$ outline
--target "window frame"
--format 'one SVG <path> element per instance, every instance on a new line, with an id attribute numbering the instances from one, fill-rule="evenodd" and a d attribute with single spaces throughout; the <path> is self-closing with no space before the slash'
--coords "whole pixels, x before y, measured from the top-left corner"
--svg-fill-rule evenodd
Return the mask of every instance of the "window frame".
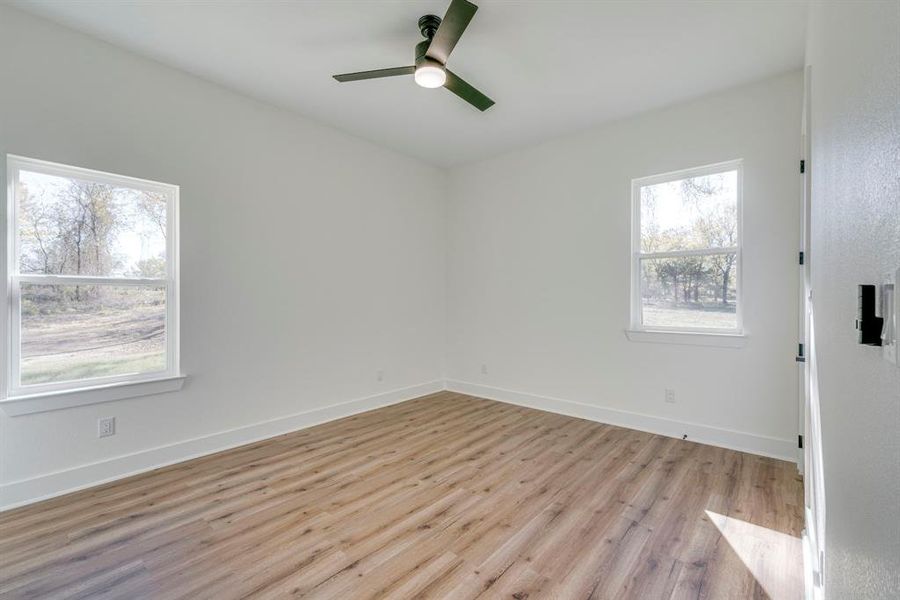
<path id="1" fill-rule="evenodd" d="M 678 337 L 706 338 L 695 341 L 702 345 L 732 345 L 727 342 L 720 344 L 716 343 L 716 338 L 744 337 L 745 333 L 743 321 L 743 270 L 742 266 L 743 242 L 743 159 L 737 159 L 632 179 L 631 188 L 631 215 L 632 219 L 630 270 L 630 326 L 627 332 L 633 341 L 672 341 Z M 641 187 L 719 173 L 736 171 L 736 217 L 737 245 L 729 247 L 645 253 L 641 252 Z M 737 270 L 735 278 L 735 304 L 736 326 L 732 328 L 714 328 L 643 325 L 642 318 L 641 259 L 716 255 L 730 252 L 736 253 L 735 263 Z M 646 334 L 661 334 L 658 340 L 648 338 Z"/>
<path id="2" fill-rule="evenodd" d="M 7 256 L 5 288 L 4 322 L 9 333 L 5 350 L 6 358 L 4 369 L 6 378 L 3 400 L 8 401 L 75 394 L 78 399 L 65 401 L 66 405 L 78 405 L 142 395 L 152 390 L 169 391 L 170 385 L 143 387 L 137 384 L 176 380 L 175 390 L 181 388 L 180 361 L 179 227 L 178 218 L 180 186 L 7 154 Z M 166 276 L 162 278 L 132 278 L 108 276 L 21 274 L 19 268 L 18 198 L 16 192 L 19 174 L 22 170 L 164 194 L 166 198 Z M 76 285 L 154 286 L 165 289 L 166 307 L 166 370 L 137 374 L 114 375 L 69 381 L 21 385 L 21 285 L 29 284 Z M 124 391 L 110 394 L 109 389 L 120 385 Z M 37 412 L 26 409 L 13 414 Z M 99 394 L 86 393 L 100 390 Z"/>

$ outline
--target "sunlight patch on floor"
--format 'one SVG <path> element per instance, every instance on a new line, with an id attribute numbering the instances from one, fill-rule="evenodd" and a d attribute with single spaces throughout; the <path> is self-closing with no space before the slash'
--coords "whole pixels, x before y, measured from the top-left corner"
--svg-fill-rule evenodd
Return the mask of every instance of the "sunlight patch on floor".
<path id="1" fill-rule="evenodd" d="M 802 597 L 802 577 L 797 577 L 802 571 L 802 543 L 800 538 L 738 519 L 707 510 L 707 514 L 734 551 L 772 600 L 796 600 Z"/>

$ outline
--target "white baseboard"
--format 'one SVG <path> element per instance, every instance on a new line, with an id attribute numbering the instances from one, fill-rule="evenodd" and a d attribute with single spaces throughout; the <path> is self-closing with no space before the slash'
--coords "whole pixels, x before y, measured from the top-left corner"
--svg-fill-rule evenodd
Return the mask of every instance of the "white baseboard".
<path id="1" fill-rule="evenodd" d="M 678 421 L 647 415 L 461 381 L 450 380 L 429 382 L 291 415 L 141 451 L 5 484 L 0 487 L 0 512 L 159 468 L 309 427 L 362 412 L 412 399 L 445 389 L 469 395 L 677 438 L 687 435 L 688 440 L 794 462 L 796 458 L 795 442 L 743 432 Z"/>
<path id="2" fill-rule="evenodd" d="M 740 451 L 795 462 L 797 454 L 795 441 L 776 438 L 675 420 L 566 400 L 554 398 L 462 381 L 448 380 L 445 386 L 447 390 L 474 396 L 609 424 L 677 438 L 687 435 L 687 440 Z"/>
<path id="3" fill-rule="evenodd" d="M 6 510 L 141 473 L 165 466 L 269 438 L 373 409 L 401 402 L 443 390 L 444 381 L 433 381 L 295 414 L 141 451 L 5 484 L 0 487 L 0 511 Z"/>

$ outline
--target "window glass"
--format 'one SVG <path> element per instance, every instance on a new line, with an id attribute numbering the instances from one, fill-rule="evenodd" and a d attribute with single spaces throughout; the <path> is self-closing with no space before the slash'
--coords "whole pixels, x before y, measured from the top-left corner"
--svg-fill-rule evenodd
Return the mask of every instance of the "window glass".
<path id="1" fill-rule="evenodd" d="M 92 285 L 88 286 L 23 284 L 21 292 L 21 380 L 24 385 L 95 378 L 116 375 L 139 374 L 166 371 L 166 301 L 164 289 L 144 286 Z"/>
<path id="2" fill-rule="evenodd" d="M 648 185 L 640 187 L 641 217 L 641 251 L 646 253 L 667 251 L 734 247 L 737 243 L 737 171 L 723 172 Z"/>
<path id="3" fill-rule="evenodd" d="M 649 326 L 731 329 L 737 328 L 736 311 L 736 283 L 737 269 L 735 252 L 700 256 L 647 259 L 641 259 L 641 311 L 643 324 Z"/>
<path id="4" fill-rule="evenodd" d="M 52 274 L 123 277 L 164 277 L 166 268 L 166 197 L 163 193 L 134 189 L 75 178 L 21 170 L 19 174 L 17 191 L 18 201 L 19 268 L 21 274 Z"/>

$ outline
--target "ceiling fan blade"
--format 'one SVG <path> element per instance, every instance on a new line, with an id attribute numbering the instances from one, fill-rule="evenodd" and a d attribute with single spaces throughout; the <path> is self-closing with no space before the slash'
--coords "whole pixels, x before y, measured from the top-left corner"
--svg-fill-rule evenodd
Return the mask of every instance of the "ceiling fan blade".
<path id="1" fill-rule="evenodd" d="M 449 70 L 446 70 L 447 78 L 444 87 L 472 105 L 482 112 L 493 106 L 495 102 L 476 89 Z"/>
<path id="2" fill-rule="evenodd" d="M 477 6 L 466 0 L 452 0 L 452 1 L 426 52 L 427 56 L 445 65 L 450 54 L 459 40 L 478 8 Z"/>
<path id="3" fill-rule="evenodd" d="M 349 73 L 334 75 L 333 78 L 340 82 L 346 82 L 405 75 L 412 75 L 415 71 L 415 65 L 408 66 Z"/>

